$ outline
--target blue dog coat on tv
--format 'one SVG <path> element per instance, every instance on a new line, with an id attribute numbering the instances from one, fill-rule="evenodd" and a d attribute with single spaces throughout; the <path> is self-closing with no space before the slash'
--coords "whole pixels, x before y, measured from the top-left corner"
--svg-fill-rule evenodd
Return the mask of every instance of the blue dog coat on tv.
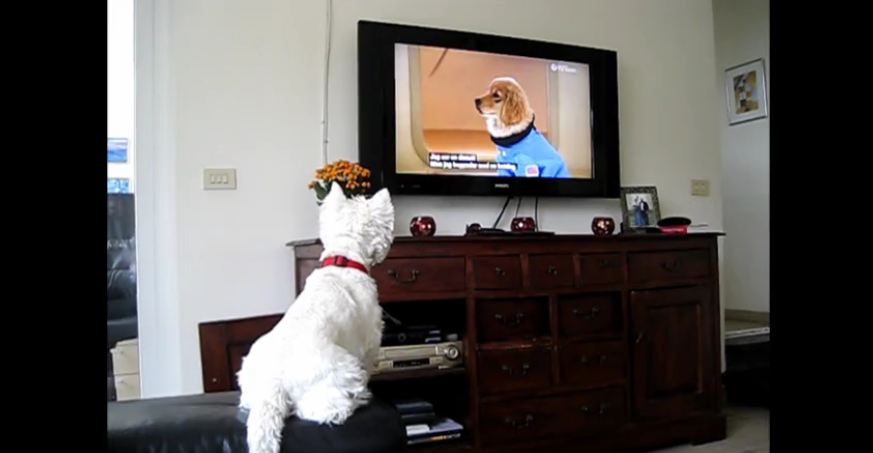
<path id="1" fill-rule="evenodd" d="M 516 165 L 515 170 L 503 169 L 498 170 L 498 176 L 540 177 L 549 178 L 567 178 L 571 176 L 562 157 L 537 129 L 532 122 L 528 128 L 521 132 L 505 138 L 492 138 L 498 149 L 497 163 L 511 163 Z"/>

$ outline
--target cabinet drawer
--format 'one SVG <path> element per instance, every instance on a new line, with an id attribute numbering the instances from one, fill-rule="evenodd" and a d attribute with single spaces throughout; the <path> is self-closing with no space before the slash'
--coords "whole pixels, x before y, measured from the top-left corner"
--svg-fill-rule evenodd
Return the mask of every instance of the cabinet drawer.
<path id="1" fill-rule="evenodd" d="M 562 383 L 567 384 L 585 386 L 596 386 L 624 382 L 626 378 L 626 368 L 627 360 L 623 343 L 619 341 L 605 342 L 579 343 L 561 345 L 560 354 L 560 359 L 562 378 Z"/>
<path id="2" fill-rule="evenodd" d="M 710 264 L 710 256 L 708 250 L 691 250 L 685 251 L 635 253 L 629 255 L 629 277 L 632 283 L 653 283 L 709 277 L 711 273 Z"/>
<path id="3" fill-rule="evenodd" d="M 543 298 L 539 299 L 508 299 L 476 300 L 476 315 L 478 336 L 480 342 L 520 339 L 527 339 L 549 335 L 548 299 Z"/>
<path id="4" fill-rule="evenodd" d="M 117 342 L 116 347 L 111 350 L 113 366 L 113 375 L 135 374 L 139 373 L 138 339 Z"/>
<path id="5" fill-rule="evenodd" d="M 521 271 L 520 260 L 518 256 L 506 256 L 504 257 L 479 257 L 473 258 L 473 262 L 474 284 L 476 289 L 512 289 L 521 287 Z"/>
<path id="6" fill-rule="evenodd" d="M 621 303 L 620 294 L 603 293 L 605 294 L 594 294 L 563 296 L 558 300 L 560 336 L 566 338 L 620 335 L 622 324 Z"/>
<path id="7" fill-rule="evenodd" d="M 375 266 L 371 272 L 382 294 L 396 292 L 411 292 L 462 291 L 465 287 L 465 258 L 451 258 L 396 258 L 388 259 L 379 265 Z"/>
<path id="8" fill-rule="evenodd" d="M 483 350 L 478 353 L 478 364 L 479 386 L 481 394 L 491 394 L 510 391 L 529 389 L 538 389 L 548 386 L 551 382 L 551 349 L 543 346 L 530 346 L 517 348 L 497 350 Z"/>
<path id="9" fill-rule="evenodd" d="M 592 255 L 580 255 L 580 264 L 581 282 L 582 286 L 591 286 L 621 284 L 624 280 L 625 266 L 622 254 L 592 254 Z"/>
<path id="10" fill-rule="evenodd" d="M 582 393 L 569 401 L 564 415 L 572 420 L 572 431 L 576 433 L 597 434 L 621 427 L 627 420 L 625 393 L 624 387 L 616 387 Z"/>
<path id="11" fill-rule="evenodd" d="M 539 289 L 547 289 L 569 287 L 574 286 L 574 267 L 572 255 L 533 255 L 529 257 L 531 287 Z"/>
<path id="12" fill-rule="evenodd" d="M 115 381 L 116 399 L 118 401 L 122 401 L 136 399 L 140 399 L 140 375 L 138 373 L 134 374 L 117 375 L 114 377 Z"/>
<path id="13" fill-rule="evenodd" d="M 547 436 L 566 434 L 589 434 L 600 433 L 620 427 L 626 420 L 624 391 L 621 387 L 554 397 L 525 399 L 508 402 L 483 404 L 480 409 L 480 428 L 482 443 L 489 445 L 501 444 Z"/>

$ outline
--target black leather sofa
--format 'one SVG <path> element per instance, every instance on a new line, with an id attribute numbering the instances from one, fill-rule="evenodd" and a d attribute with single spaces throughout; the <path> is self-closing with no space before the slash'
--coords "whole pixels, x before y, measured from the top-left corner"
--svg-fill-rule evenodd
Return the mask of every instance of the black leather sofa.
<path id="1" fill-rule="evenodd" d="M 134 194 L 108 194 L 107 215 L 107 356 L 108 400 L 116 399 L 110 350 L 120 341 L 138 337 L 137 319 L 136 278 L 136 255 L 134 221 Z"/>
<path id="2" fill-rule="evenodd" d="M 107 240 L 107 346 L 110 350 L 117 342 L 137 337 L 136 275 L 135 270 L 135 239 L 131 238 L 124 240 Z"/>
<path id="3" fill-rule="evenodd" d="M 108 426 L 107 435 L 108 451 L 112 453 L 144 452 L 205 453 L 247 453 L 245 423 L 246 413 L 238 409 L 239 392 L 221 392 L 179 397 L 149 399 L 107 403 Z M 287 420 L 283 432 L 281 453 L 397 453 L 405 451 L 406 435 L 399 415 L 394 406 L 375 397 L 368 405 L 358 409 L 343 425 L 326 426 L 292 417 Z"/>

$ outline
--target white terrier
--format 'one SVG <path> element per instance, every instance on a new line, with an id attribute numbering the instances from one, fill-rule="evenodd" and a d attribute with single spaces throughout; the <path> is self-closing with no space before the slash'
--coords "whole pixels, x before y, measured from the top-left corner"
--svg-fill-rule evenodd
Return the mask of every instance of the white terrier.
<path id="1" fill-rule="evenodd" d="M 383 324 L 376 283 L 367 271 L 386 258 L 393 239 L 394 212 L 389 193 L 384 188 L 369 199 L 363 197 L 347 198 L 335 182 L 320 209 L 320 238 L 324 248 L 321 259 L 327 263 L 338 259 L 337 265 L 320 267 L 307 278 L 305 288 L 275 328 L 257 340 L 244 360 L 238 378 L 241 390 L 240 407 L 250 410 L 247 421 L 247 440 L 250 453 L 279 453 L 285 418 L 291 414 L 321 423 L 341 424 L 360 406 L 366 404 L 371 395 L 366 386 L 381 343 Z"/>

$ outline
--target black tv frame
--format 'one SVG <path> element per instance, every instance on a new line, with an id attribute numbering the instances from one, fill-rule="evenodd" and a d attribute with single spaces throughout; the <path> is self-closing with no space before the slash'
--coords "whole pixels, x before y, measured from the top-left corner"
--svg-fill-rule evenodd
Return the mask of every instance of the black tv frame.
<path id="1" fill-rule="evenodd" d="M 359 162 L 373 171 L 374 188 L 387 187 L 392 194 L 539 196 L 618 198 L 620 186 L 618 116 L 617 52 L 613 51 L 524 39 L 360 20 L 358 24 L 358 116 Z M 394 48 L 395 43 L 443 47 L 582 63 L 589 65 L 591 90 L 593 177 L 589 179 L 563 178 L 521 178 L 445 175 L 397 174 L 396 167 L 395 125 Z"/>

